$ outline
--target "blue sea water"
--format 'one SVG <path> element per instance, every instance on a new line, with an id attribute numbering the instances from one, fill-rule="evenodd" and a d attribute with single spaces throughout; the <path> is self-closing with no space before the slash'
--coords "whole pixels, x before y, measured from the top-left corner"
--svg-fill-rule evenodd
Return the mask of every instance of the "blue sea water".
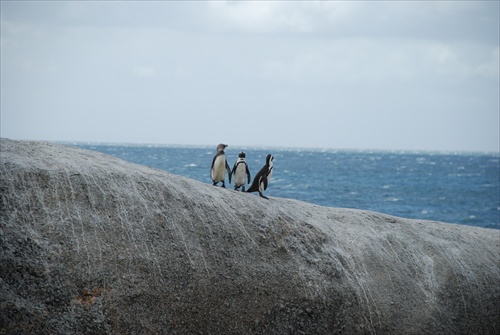
<path id="1" fill-rule="evenodd" d="M 273 177 L 265 194 L 272 197 L 292 198 L 324 206 L 352 208 L 370 210 L 406 218 L 413 218 L 500 229 L 500 154 L 457 153 L 313 150 L 227 147 L 228 164 L 232 167 L 240 151 L 245 151 L 252 178 L 264 164 L 266 155 L 271 152 L 275 157 Z M 75 143 L 76 146 L 109 154 L 131 162 L 156 168 L 211 184 L 209 169 L 216 147 L 181 147 L 154 145 L 116 145 Z M 232 186 L 226 182 L 227 188 Z"/>

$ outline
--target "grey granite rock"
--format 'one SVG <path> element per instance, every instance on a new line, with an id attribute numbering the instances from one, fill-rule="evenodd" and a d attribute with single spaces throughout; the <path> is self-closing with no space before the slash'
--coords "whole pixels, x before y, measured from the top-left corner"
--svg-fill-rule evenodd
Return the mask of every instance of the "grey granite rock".
<path id="1" fill-rule="evenodd" d="M 0 196 L 0 334 L 365 334 L 497 334 L 500 330 L 499 312 L 500 304 L 500 231 L 427 221 L 409 220 L 367 211 L 322 207 L 298 201 L 271 197 L 269 201 L 254 195 L 220 188 L 158 170 L 129 163 L 103 154 L 49 143 L 12 141 L 1 139 Z"/>

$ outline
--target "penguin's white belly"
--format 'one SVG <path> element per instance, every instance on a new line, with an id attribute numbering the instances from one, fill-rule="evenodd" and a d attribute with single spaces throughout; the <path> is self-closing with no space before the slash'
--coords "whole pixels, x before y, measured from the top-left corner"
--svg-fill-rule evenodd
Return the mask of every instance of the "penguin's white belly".
<path id="1" fill-rule="evenodd" d="M 224 181 L 225 177 L 225 164 L 226 160 L 225 159 L 225 155 L 222 155 L 217 157 L 214 163 L 213 168 L 211 172 L 211 177 L 214 182 Z"/>
<path id="2" fill-rule="evenodd" d="M 235 186 L 241 186 L 246 184 L 246 171 L 245 164 L 241 163 L 239 163 L 234 173 L 234 180 Z"/>

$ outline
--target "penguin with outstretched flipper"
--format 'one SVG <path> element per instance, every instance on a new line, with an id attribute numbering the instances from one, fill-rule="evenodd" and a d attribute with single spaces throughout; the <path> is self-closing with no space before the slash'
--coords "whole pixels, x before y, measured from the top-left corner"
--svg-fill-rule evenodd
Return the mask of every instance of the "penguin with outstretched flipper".
<path id="1" fill-rule="evenodd" d="M 258 172 L 253 181 L 250 187 L 246 192 L 259 192 L 259 194 L 262 198 L 269 199 L 261 193 L 267 189 L 268 184 L 271 178 L 273 170 L 273 162 L 274 158 L 272 154 L 268 154 L 266 158 L 266 163 L 264 167 Z"/>

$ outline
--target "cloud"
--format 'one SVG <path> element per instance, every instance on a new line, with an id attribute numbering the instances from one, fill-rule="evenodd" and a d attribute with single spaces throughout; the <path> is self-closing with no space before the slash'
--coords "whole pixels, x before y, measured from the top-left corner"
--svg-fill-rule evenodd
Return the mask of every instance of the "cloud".
<path id="1" fill-rule="evenodd" d="M 500 66 L 499 68 L 500 60 L 500 48 L 496 47 L 491 53 L 491 59 L 481 64 L 475 68 L 475 73 L 476 73 L 482 76 L 492 78 L 497 80 L 498 81 L 499 80 L 500 72 Z"/>
<path id="2" fill-rule="evenodd" d="M 463 80 L 468 80 L 474 77 L 482 77 L 500 80 L 499 64 L 500 60 L 498 47 L 494 47 L 477 45 L 469 45 L 465 46 L 461 45 L 445 43 L 435 43 L 428 46 L 426 58 L 429 62 L 429 65 L 436 74 L 450 77 L 454 77 Z M 472 47 L 479 50 L 470 51 Z"/>
<path id="3" fill-rule="evenodd" d="M 141 66 L 137 66 L 133 68 L 132 73 L 136 76 L 144 78 L 147 77 L 154 77 L 156 74 L 156 72 L 154 68 L 150 67 Z"/>
<path id="4" fill-rule="evenodd" d="M 349 13 L 353 4 L 349 2 L 320 2 L 316 1 L 306 2 L 288 2 L 274 1 L 262 2 L 240 1 L 217 1 L 208 3 L 207 15 L 213 17 L 212 22 L 220 29 L 237 30 L 249 33 L 312 33 L 320 31 L 323 26 L 340 21 Z"/>
<path id="5" fill-rule="evenodd" d="M 402 38 L 427 39 L 452 38 L 458 40 L 477 40 L 478 36 L 483 40 L 493 43 L 498 42 L 498 16 L 499 6 L 498 2 L 479 1 L 455 2 L 438 1 L 430 2 L 366 2 L 344 1 L 267 1 L 216 1 L 206 3 L 204 28 L 229 32 L 295 34 L 309 36 L 314 35 L 335 38 Z"/>

